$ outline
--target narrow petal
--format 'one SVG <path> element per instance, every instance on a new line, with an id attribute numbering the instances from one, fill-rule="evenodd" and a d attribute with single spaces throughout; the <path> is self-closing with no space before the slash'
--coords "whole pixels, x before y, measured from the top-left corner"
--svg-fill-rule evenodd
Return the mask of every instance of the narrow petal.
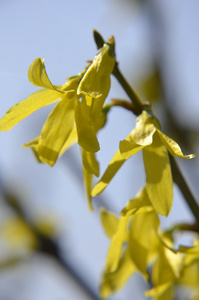
<path id="1" fill-rule="evenodd" d="M 185 264 L 182 274 L 182 275 L 179 279 L 179 283 L 183 285 L 188 286 L 194 288 L 199 288 L 199 271 L 198 266 L 199 268 L 198 261 L 196 261 L 196 262 L 186 266 Z"/>
<path id="2" fill-rule="evenodd" d="M 59 154 L 59 157 L 63 155 L 65 151 L 75 143 L 77 142 L 77 132 L 76 127 L 74 127 L 70 134 L 69 135 L 69 136 L 65 142 Z"/>
<path id="3" fill-rule="evenodd" d="M 123 244 L 127 239 L 127 227 L 128 217 L 125 216 L 125 217 L 122 216 L 119 221 L 118 227 L 116 232 L 113 236 L 111 240 L 111 243 L 108 250 L 106 261 L 106 270 L 109 272 L 114 272 L 117 268 L 120 260 L 122 249 Z"/>
<path id="4" fill-rule="evenodd" d="M 148 267 L 151 261 L 156 253 L 157 245 L 159 244 L 159 240 L 156 233 L 159 227 L 159 220 L 156 213 L 153 211 L 133 215 L 131 223 L 130 228 L 129 244 L 131 257 L 136 266 L 146 279 L 148 280 L 149 276 L 148 271 Z"/>
<path id="5" fill-rule="evenodd" d="M 124 141 L 120 141 L 119 148 L 122 156 L 126 159 L 140 151 L 140 150 L 144 148 L 144 146 L 141 146 L 132 141 L 122 140 Z"/>
<path id="6" fill-rule="evenodd" d="M 152 282 L 155 287 L 163 284 L 169 282 L 173 282 L 173 284 L 176 280 L 176 277 L 172 268 L 166 256 L 165 255 L 164 249 L 160 248 L 158 253 L 158 257 L 153 266 L 152 271 Z M 164 269 L 164 273 L 163 271 Z"/>
<path id="7" fill-rule="evenodd" d="M 160 223 L 156 213 L 154 211 L 148 212 L 137 214 L 133 215 L 131 223 L 130 228 L 129 244 L 131 257 L 134 263 L 138 269 L 148 281 L 149 278 L 148 267 L 156 252 L 157 247 L 157 243 L 159 243 L 159 239 L 157 238 L 156 233 L 158 229 Z"/>
<path id="8" fill-rule="evenodd" d="M 141 214 L 135 214 L 132 219 L 131 224 L 130 231 L 131 237 L 132 237 L 137 240 L 140 244 L 141 245 L 147 249 L 147 248 L 151 251 L 156 248 L 156 243 L 160 243 L 156 233 L 159 227 L 160 222 L 158 217 L 156 213 L 153 211 L 151 212 L 145 212 Z"/>
<path id="9" fill-rule="evenodd" d="M 5 131 L 9 130 L 22 120 L 35 111 L 42 107 L 53 103 L 60 99 L 62 96 L 62 94 L 54 90 L 50 90 L 42 89 L 32 94 L 26 99 L 18 103 L 9 109 L 3 117 L 1 118 L 0 123 L 0 131 Z"/>
<path id="10" fill-rule="evenodd" d="M 99 151 L 100 147 L 97 139 L 96 134 L 92 120 L 91 120 L 88 107 L 84 98 L 83 97 L 81 102 L 77 99 L 76 98 L 75 105 L 75 120 L 77 129 L 78 139 L 78 144 L 84 149 L 89 152 L 95 152 Z"/>
<path id="11" fill-rule="evenodd" d="M 153 141 L 153 136 L 156 130 L 156 128 L 154 124 L 155 120 L 148 112 L 144 111 L 143 110 L 142 114 L 137 117 L 136 122 L 136 126 L 131 133 L 128 140 L 127 139 L 120 142 L 120 151 L 123 157 L 126 159 L 135 154 L 146 146 L 151 145 Z"/>
<path id="12" fill-rule="evenodd" d="M 101 210 L 101 220 L 103 227 L 104 230 L 106 234 L 111 239 L 116 232 L 118 227 L 119 222 L 119 218 L 111 212 L 106 211 L 105 207 L 104 209 L 103 207 Z"/>
<path id="13" fill-rule="evenodd" d="M 133 130 L 130 135 L 130 140 L 139 145 L 146 146 L 152 144 L 153 140 L 153 135 L 155 132 L 157 127 L 159 127 L 159 124 L 157 119 L 153 114 L 146 111 L 144 111 L 137 117 L 136 122 L 136 126 Z"/>
<path id="14" fill-rule="evenodd" d="M 148 197 L 148 195 L 146 191 L 146 188 L 143 188 L 136 196 L 135 198 L 130 200 L 127 204 L 125 208 L 121 211 L 121 215 L 126 215 L 130 216 L 131 215 L 139 212 L 142 213 L 146 211 L 147 212 L 152 211 L 153 209 L 153 208 Z"/>
<path id="15" fill-rule="evenodd" d="M 45 68 L 44 59 L 38 58 L 33 61 L 33 62 L 30 66 L 28 72 L 28 80 L 36 86 L 43 87 L 45 88 L 54 90 L 55 88 L 50 81 L 46 72 Z"/>
<path id="16" fill-rule="evenodd" d="M 96 161 L 95 153 L 88 152 L 84 150 L 82 152 L 82 159 L 84 167 L 92 174 L 94 174 L 97 178 L 99 175 L 99 164 L 97 160 Z"/>
<path id="17" fill-rule="evenodd" d="M 120 153 L 120 151 L 118 150 L 113 157 L 107 168 L 99 182 L 96 184 L 91 193 L 91 194 L 93 197 L 103 192 L 103 191 L 107 186 L 119 169 L 123 164 L 126 161 Z"/>
<path id="18" fill-rule="evenodd" d="M 110 48 L 111 46 L 107 44 L 103 44 L 105 45 L 99 50 L 92 63 L 86 72 L 81 81 L 78 88 L 77 93 L 78 95 L 82 94 L 91 96 L 93 98 L 97 98 L 101 96 L 103 93 L 104 97 L 104 101 L 107 96 L 110 88 L 110 76 L 113 70 L 115 64 L 115 60 L 114 55 L 111 54 Z"/>
<path id="19" fill-rule="evenodd" d="M 95 153 L 88 152 L 83 149 L 82 148 L 82 153 L 83 171 L 83 175 L 84 183 L 86 191 L 89 207 L 89 208 L 91 211 L 93 210 L 91 198 L 91 194 L 93 178 L 93 175 L 98 176 L 99 176 L 99 165 L 96 159 L 95 154 Z"/>
<path id="20" fill-rule="evenodd" d="M 104 272 L 102 282 L 100 288 L 100 295 L 102 298 L 106 298 L 110 296 L 111 294 L 120 290 L 125 284 L 129 279 L 137 270 L 134 264 L 133 263 L 131 258 L 129 254 L 129 250 L 127 249 L 126 249 L 123 254 L 120 260 L 117 270 L 114 272 Z"/>
<path id="21" fill-rule="evenodd" d="M 131 235 L 129 241 L 130 252 L 131 258 L 136 267 L 142 274 L 146 279 L 147 280 L 149 279 L 149 275 L 147 271 L 148 265 L 148 258 L 149 250 L 139 243 L 140 242 L 133 237 Z"/>
<path id="22" fill-rule="evenodd" d="M 169 159 L 167 150 L 160 140 L 159 136 L 155 132 L 154 137 L 154 141 L 152 145 L 144 148 L 143 151 L 143 156 L 146 175 L 146 189 L 150 200 L 153 206 L 157 213 L 165 216 L 169 216 L 168 215 L 172 206 L 173 198 L 173 184 L 171 171 Z"/>
<path id="23" fill-rule="evenodd" d="M 40 158 L 44 163 L 48 163 L 49 165 L 53 166 L 64 144 L 71 133 L 74 127 L 74 110 L 75 92 L 68 92 L 65 96 L 55 107 L 47 119 L 43 127 L 40 138 L 39 143 L 39 147 L 38 149 Z"/>
<path id="24" fill-rule="evenodd" d="M 83 166 L 83 178 L 84 184 L 86 191 L 87 198 L 88 202 L 89 210 L 92 211 L 93 211 L 92 200 L 91 196 L 92 184 L 93 178 L 93 174 L 90 172 Z"/>
<path id="25" fill-rule="evenodd" d="M 183 158 L 188 159 L 190 159 L 196 156 L 196 154 L 192 154 L 186 155 L 183 154 L 179 145 L 173 140 L 169 137 L 164 134 L 159 130 L 157 130 L 157 132 L 159 135 L 161 139 L 165 146 L 172 155 L 176 155 Z"/>
<path id="26" fill-rule="evenodd" d="M 173 284 L 174 283 L 170 281 L 155 287 L 145 292 L 145 296 L 152 297 L 158 297 L 164 295 Z M 171 300 L 171 298 L 168 298 L 168 294 L 167 296 L 166 294 L 164 298 L 161 297 L 161 300 L 169 300 L 169 299 Z"/>
<path id="27" fill-rule="evenodd" d="M 42 162 L 39 156 L 38 149 L 39 142 L 40 136 L 37 137 L 29 142 L 23 145 L 22 148 L 26 148 L 29 147 L 31 148 L 38 163 L 42 163 Z"/>

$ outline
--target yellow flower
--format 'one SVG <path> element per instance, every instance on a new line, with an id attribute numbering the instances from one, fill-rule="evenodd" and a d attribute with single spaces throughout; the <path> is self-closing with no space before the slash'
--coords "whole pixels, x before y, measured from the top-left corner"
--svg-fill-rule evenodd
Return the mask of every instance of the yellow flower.
<path id="1" fill-rule="evenodd" d="M 116 173 L 126 160 L 131 156 L 137 153 L 138 151 L 143 150 L 143 157 L 146 175 L 146 190 L 150 200 L 156 212 L 163 215 L 167 216 L 171 208 L 173 199 L 173 184 L 169 159 L 168 150 L 172 155 L 176 155 L 183 158 L 192 158 L 196 155 L 183 155 L 183 154 L 178 144 L 160 131 L 160 126 L 158 120 L 150 113 L 144 110 L 141 115 L 137 119 L 135 128 L 126 139 L 120 142 L 119 150 L 115 154 L 101 179 L 93 189 L 91 195 L 95 196 L 103 191 Z"/>
<path id="2" fill-rule="evenodd" d="M 108 212 L 104 209 L 102 209 L 101 214 L 101 219 L 103 227 L 107 235 L 111 240 L 110 246 L 108 251 L 106 263 L 106 267 L 103 273 L 102 281 L 100 287 L 100 294 L 101 298 L 105 298 L 110 296 L 113 293 L 121 289 L 132 275 L 137 271 L 137 269 L 131 258 L 128 245 L 125 248 L 123 252 L 122 251 L 123 244 L 128 241 L 129 235 L 127 229 L 127 225 L 128 217 L 124 217 L 118 218 L 112 213 Z"/>
<path id="3" fill-rule="evenodd" d="M 105 268 L 100 289 L 100 295 L 104 298 L 121 289 L 130 277 L 136 272 L 140 271 L 144 277 L 148 279 L 147 267 L 154 255 L 157 243 L 160 242 L 156 234 L 156 232 L 159 226 L 159 220 L 152 207 L 148 198 L 145 187 L 138 194 L 135 198 L 129 201 L 126 207 L 122 210 L 120 218 L 119 218 L 103 209 L 101 213 L 101 219 L 103 227 L 106 233 L 111 240 L 107 255 Z"/>
<path id="4" fill-rule="evenodd" d="M 80 146 L 86 151 L 94 153 L 100 149 L 96 134 L 99 129 L 103 126 L 103 122 L 101 114 L 101 110 L 110 88 L 110 76 L 114 66 L 115 62 L 114 56 L 112 52 L 112 45 L 105 43 L 99 51 L 90 66 L 80 74 L 69 78 L 63 85 L 59 86 L 52 85 L 47 75 L 44 64 L 44 60 L 37 58 L 31 65 L 28 72 L 28 77 L 31 83 L 37 86 L 45 88 L 30 95 L 26 100 L 22 101 L 10 108 L 0 121 L 0 131 L 10 130 L 14 126 L 23 119 L 41 107 L 51 104 L 59 100 L 48 117 L 42 129 L 40 136 L 29 143 L 25 146 L 32 147 L 39 161 L 47 163 L 53 167 L 58 157 L 68 146 L 68 139 L 75 139 L 75 135 Z"/>

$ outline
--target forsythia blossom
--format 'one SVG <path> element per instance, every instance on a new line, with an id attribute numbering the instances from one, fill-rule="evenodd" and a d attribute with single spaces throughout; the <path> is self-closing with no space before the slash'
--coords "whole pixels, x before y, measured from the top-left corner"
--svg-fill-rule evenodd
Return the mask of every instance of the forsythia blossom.
<path id="1" fill-rule="evenodd" d="M 58 101 L 46 121 L 40 133 L 42 134 L 22 147 L 31 147 L 38 161 L 53 166 L 59 156 L 61 156 L 73 143 L 78 142 L 82 149 L 83 173 L 90 209 L 92 209 L 91 200 L 92 179 L 93 175 L 99 176 L 99 166 L 94 154 L 100 149 L 96 134 L 104 126 L 106 119 L 106 114 L 102 112 L 102 108 L 110 88 L 110 76 L 115 65 L 114 50 L 114 41 L 111 37 L 99 50 L 90 66 L 84 70 L 79 75 L 71 77 L 61 86 L 56 86 L 51 83 L 46 72 L 43 59 L 38 58 L 29 66 L 28 75 L 29 81 L 37 86 L 44 88 L 32 94 L 26 99 L 22 101 L 10 108 L 0 121 L 0 131 L 5 131 L 9 130 L 19 122 L 32 113 L 42 107 Z"/>
<path id="2" fill-rule="evenodd" d="M 160 131 L 160 126 L 158 121 L 150 112 L 144 111 L 138 116 L 135 128 L 126 139 L 120 142 L 119 150 L 115 154 L 100 181 L 97 183 L 92 192 L 92 196 L 99 194 L 104 190 L 118 170 L 129 157 L 141 150 L 143 151 L 143 157 L 146 175 L 146 190 L 150 200 L 156 212 L 163 215 L 168 215 L 172 206 L 173 196 L 173 184 L 168 152 L 169 151 L 172 155 L 176 155 L 183 158 L 191 158 L 196 155 L 183 155 L 183 154 L 178 144 Z"/>
<path id="3" fill-rule="evenodd" d="M 26 100 L 22 101 L 10 108 L 0 121 L 0 131 L 10 130 L 14 126 L 23 119 L 41 107 L 51 104 L 59 100 L 47 119 L 42 129 L 40 136 L 26 145 L 33 148 L 39 160 L 53 166 L 61 152 L 71 143 L 77 138 L 79 145 L 86 151 L 93 153 L 97 152 L 100 148 L 96 135 L 97 131 L 103 126 L 103 121 L 101 117 L 101 110 L 110 88 L 110 76 L 115 63 L 114 55 L 111 44 L 105 43 L 99 51 L 90 66 L 80 74 L 69 78 L 63 85 L 59 86 L 52 85 L 48 77 L 45 69 L 44 60 L 37 58 L 31 65 L 28 72 L 28 78 L 32 84 L 45 88 L 29 96 Z M 71 141 L 68 143 L 68 138 Z"/>
<path id="4" fill-rule="evenodd" d="M 119 218 L 103 209 L 101 213 L 101 220 L 105 232 L 111 240 L 107 255 L 106 264 L 102 279 L 100 290 L 102 299 L 108 297 L 113 293 L 121 289 L 132 275 L 139 271 L 147 281 L 151 275 L 153 288 L 147 291 L 145 295 L 151 297 L 155 300 L 173 300 L 176 285 L 192 289 L 195 295 L 198 291 L 199 276 L 198 272 L 199 258 L 199 235 L 194 246 L 189 248 L 181 246 L 176 250 L 173 249 L 174 245 L 173 238 L 167 235 L 167 233 L 159 230 L 160 221 L 153 207 L 149 198 L 145 187 L 138 193 L 136 197 L 128 202 L 126 207 L 122 210 Z"/>

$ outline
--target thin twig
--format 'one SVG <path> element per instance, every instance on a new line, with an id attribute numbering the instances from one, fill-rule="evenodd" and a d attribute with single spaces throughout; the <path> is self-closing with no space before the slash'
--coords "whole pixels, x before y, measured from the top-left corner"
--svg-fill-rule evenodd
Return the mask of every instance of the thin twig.
<path id="1" fill-rule="evenodd" d="M 175 159 L 172 155 L 169 155 L 170 159 L 172 173 L 174 182 L 177 184 L 183 195 L 188 205 L 196 219 L 198 224 L 198 229 L 199 227 L 199 207 L 186 181 L 183 176 L 181 171 Z"/>
<path id="2" fill-rule="evenodd" d="M 99 300 L 100 298 L 84 279 L 80 276 L 67 259 L 63 258 L 59 244 L 56 239 L 52 237 L 52 238 L 45 235 L 40 232 L 29 219 L 26 215 L 26 214 L 19 200 L 14 196 L 6 192 L 5 191 L 4 195 L 7 202 L 13 209 L 17 214 L 27 225 L 36 237 L 38 242 L 38 245 L 36 251 L 37 251 L 46 255 L 50 257 L 55 260 L 58 264 L 63 269 L 66 274 L 71 276 L 74 280 L 82 289 L 87 295 L 88 299 Z"/>
<path id="3" fill-rule="evenodd" d="M 135 109 L 134 108 L 136 116 L 137 115 L 141 114 L 145 106 L 140 99 L 136 93 L 132 88 L 125 78 L 124 77 L 120 71 L 118 65 L 118 64 L 116 61 L 114 69 L 112 73 L 116 78 L 123 88 L 129 97 L 133 104 Z"/>

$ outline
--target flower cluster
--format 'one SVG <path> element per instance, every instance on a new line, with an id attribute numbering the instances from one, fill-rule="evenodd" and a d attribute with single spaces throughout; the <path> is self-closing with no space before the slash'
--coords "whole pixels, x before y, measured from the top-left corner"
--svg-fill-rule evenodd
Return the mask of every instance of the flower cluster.
<path id="1" fill-rule="evenodd" d="M 32 148 L 36 157 L 39 162 L 46 163 L 53 167 L 58 157 L 62 155 L 73 143 L 78 142 L 82 150 L 83 172 L 89 200 L 89 206 L 92 210 L 90 193 L 92 185 L 92 175 L 99 176 L 99 166 L 95 156 L 95 152 L 99 151 L 100 147 L 96 134 L 104 125 L 106 120 L 106 114 L 102 112 L 102 108 L 110 88 L 110 76 L 114 67 L 115 62 L 114 53 L 114 41 L 112 36 L 99 50 L 91 64 L 82 72 L 76 76 L 69 77 L 65 83 L 59 87 L 52 84 L 46 72 L 44 60 L 39 58 L 35 59 L 29 68 L 28 73 L 29 81 L 37 86 L 44 88 L 32 94 L 26 99 L 22 101 L 10 108 L 0 121 L 0 131 L 6 131 L 10 129 L 30 114 L 42 107 L 57 102 L 57 103 L 48 117 L 41 131 L 41 135 L 23 146 Z"/>
<path id="2" fill-rule="evenodd" d="M 150 112 L 144 111 L 137 117 L 136 126 L 127 138 L 120 142 L 119 149 L 115 154 L 101 179 L 96 185 L 92 191 L 92 196 L 95 196 L 99 194 L 104 190 L 118 170 L 129 157 L 141 150 L 143 151 L 143 157 L 146 175 L 146 190 L 150 200 L 156 212 L 166 216 L 169 214 L 172 205 L 173 197 L 173 183 L 168 152 L 168 151 L 173 155 L 188 159 L 192 158 L 196 155 L 191 154 L 184 156 L 178 144 L 160 131 L 160 124 L 156 117 Z"/>
<path id="3" fill-rule="evenodd" d="M 125 208 L 121 212 L 120 218 L 103 209 L 101 213 L 101 219 L 105 232 L 111 240 L 107 256 L 106 265 L 101 283 L 100 292 L 102 298 L 106 298 L 116 291 L 120 290 L 132 275 L 137 272 L 141 273 L 147 281 L 151 277 L 152 288 L 145 293 L 146 296 L 152 297 L 156 300 L 170 300 L 174 299 L 175 290 L 175 286 L 183 287 L 192 292 L 191 299 L 199 299 L 194 297 L 199 293 L 199 275 L 198 271 L 199 263 L 199 234 L 195 235 L 195 244 L 191 247 L 186 247 L 180 246 L 176 251 L 174 248 L 174 242 L 172 234 L 159 230 L 160 221 L 149 199 L 146 188 L 143 188 L 134 199 L 130 200 Z"/>

